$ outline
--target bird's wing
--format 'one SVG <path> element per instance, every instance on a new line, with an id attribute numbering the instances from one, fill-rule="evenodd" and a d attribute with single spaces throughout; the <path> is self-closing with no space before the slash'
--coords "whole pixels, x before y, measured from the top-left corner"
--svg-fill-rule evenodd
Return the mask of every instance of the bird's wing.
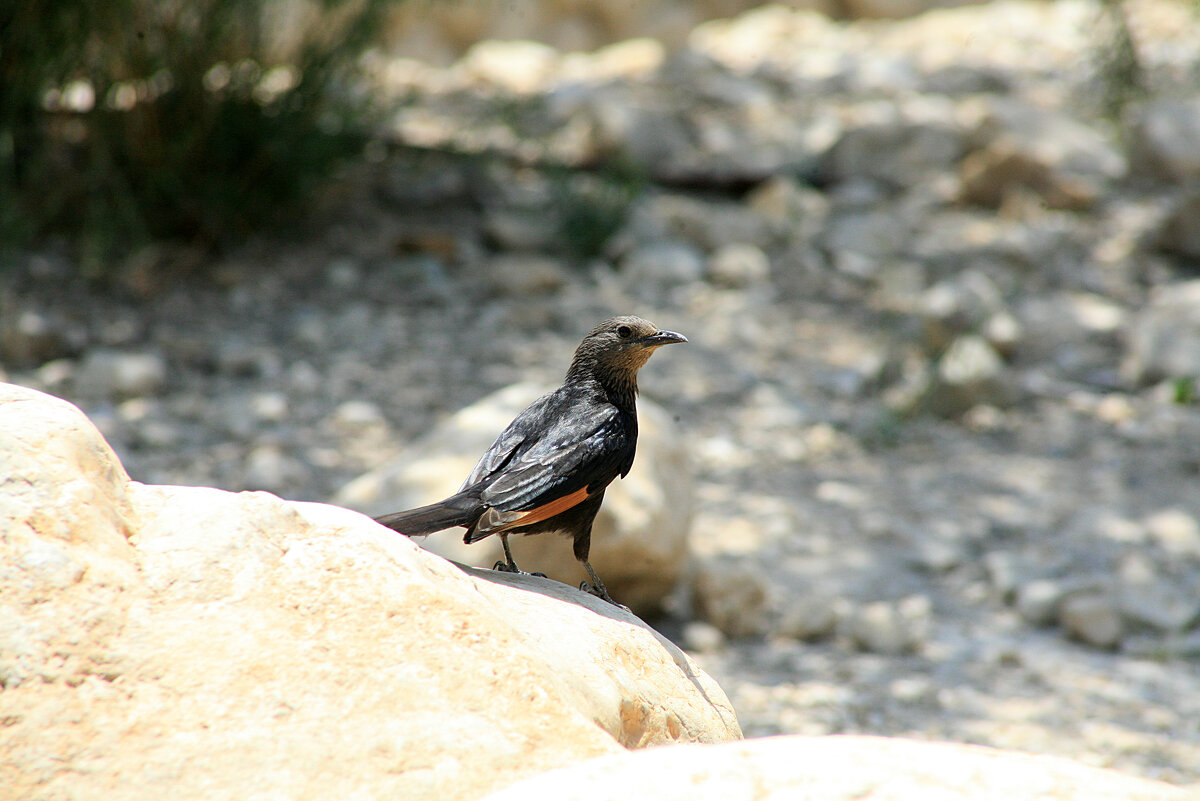
<path id="1" fill-rule="evenodd" d="M 552 392 L 540 397 L 523 410 L 506 428 L 479 459 L 460 489 L 460 491 L 477 484 L 499 473 L 517 453 L 519 453 L 531 438 L 535 439 L 537 422 L 546 417 L 546 408 L 552 404 Z"/>
<path id="2" fill-rule="evenodd" d="M 481 499 L 487 506 L 503 511 L 521 511 L 539 509 L 549 504 L 563 505 L 561 511 L 583 500 L 589 494 L 605 487 L 619 474 L 627 470 L 636 444 L 628 425 L 616 408 L 608 405 L 596 405 L 583 408 L 576 406 L 545 429 L 525 448 L 516 453 L 504 467 L 487 482 L 481 493 Z"/>

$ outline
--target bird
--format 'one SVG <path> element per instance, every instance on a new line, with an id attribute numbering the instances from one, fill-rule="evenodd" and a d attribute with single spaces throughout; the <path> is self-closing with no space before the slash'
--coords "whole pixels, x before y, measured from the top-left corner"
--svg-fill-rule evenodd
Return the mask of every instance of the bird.
<path id="1" fill-rule="evenodd" d="M 465 527 L 464 543 L 472 544 L 496 533 L 501 541 L 506 561 L 496 563 L 493 569 L 520 574 L 509 547 L 508 536 L 557 532 L 573 538 L 573 552 L 591 579 L 579 588 L 619 607 L 589 562 L 592 527 L 608 486 L 619 476 L 626 477 L 634 461 L 638 431 L 636 404 L 638 372 L 658 347 L 689 341 L 681 334 L 663 329 L 637 316 L 619 316 L 604 320 L 586 335 L 576 349 L 562 385 L 534 401 L 511 422 L 483 454 L 457 493 L 436 503 L 375 518 L 378 523 L 407 536 L 420 536 L 455 527 Z"/>

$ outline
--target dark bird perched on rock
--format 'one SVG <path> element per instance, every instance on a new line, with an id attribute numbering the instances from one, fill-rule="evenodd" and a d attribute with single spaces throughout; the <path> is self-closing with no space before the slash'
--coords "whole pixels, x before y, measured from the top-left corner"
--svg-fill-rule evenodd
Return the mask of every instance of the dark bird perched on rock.
<path id="1" fill-rule="evenodd" d="M 638 431 L 636 409 L 637 373 L 659 346 L 688 341 L 685 337 L 632 315 L 607 319 L 590 332 L 577 348 L 563 385 L 533 402 L 513 420 L 483 455 L 457 493 L 435 504 L 379 517 L 378 522 L 407 536 L 419 536 L 456 526 L 468 528 L 463 541 L 471 544 L 495 533 L 500 536 L 507 562 L 497 562 L 495 569 L 519 573 L 507 541 L 508 535 L 559 532 L 574 539 L 574 553 L 592 580 L 581 588 L 615 604 L 588 560 L 592 526 L 608 485 L 619 476 L 624 477 L 633 465 Z"/>

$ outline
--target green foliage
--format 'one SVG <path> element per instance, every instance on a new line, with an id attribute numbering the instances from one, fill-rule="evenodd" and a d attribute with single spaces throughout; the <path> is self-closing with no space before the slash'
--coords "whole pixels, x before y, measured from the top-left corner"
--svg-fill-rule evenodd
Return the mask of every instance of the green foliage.
<path id="1" fill-rule="evenodd" d="M 563 177 L 556 184 L 557 204 L 562 213 L 560 236 L 565 250 L 575 258 L 586 259 L 600 255 L 605 244 L 624 222 L 631 205 L 644 190 L 647 182 L 644 172 L 635 165 L 623 163 L 611 163 L 603 166 L 593 174 L 578 174 Z"/>
<path id="2" fill-rule="evenodd" d="M 86 268 L 101 270 L 111 258 L 150 238 L 179 238 L 209 244 L 234 238 L 289 211 L 340 159 L 361 147 L 365 105 L 350 84 L 356 59 L 376 31 L 385 0 L 159 0 L 21 0 L 0 5 L 0 242 L 23 243 L 56 232 L 68 233 L 79 246 Z"/>
<path id="3" fill-rule="evenodd" d="M 1181 405 L 1189 405 L 1197 403 L 1199 401 L 1197 389 L 1197 379 L 1190 377 L 1176 377 L 1170 381 L 1172 402 Z"/>
<path id="4" fill-rule="evenodd" d="M 1120 121 L 1125 109 L 1133 102 L 1146 95 L 1145 74 L 1130 27 L 1128 14 L 1121 0 L 1101 0 L 1103 12 L 1101 22 L 1107 31 L 1099 36 L 1100 43 L 1094 51 L 1101 80 L 1101 111 L 1109 119 L 1115 122 Z"/>

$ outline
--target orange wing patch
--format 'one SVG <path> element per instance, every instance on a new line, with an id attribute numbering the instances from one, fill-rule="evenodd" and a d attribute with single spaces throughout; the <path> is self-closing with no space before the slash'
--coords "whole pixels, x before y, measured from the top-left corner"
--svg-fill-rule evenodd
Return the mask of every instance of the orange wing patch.
<path id="1" fill-rule="evenodd" d="M 516 516 L 505 521 L 503 525 L 495 530 L 507 530 L 544 521 L 571 508 L 587 499 L 589 494 L 586 486 L 577 491 L 536 508 L 520 512 L 508 513 Z"/>

